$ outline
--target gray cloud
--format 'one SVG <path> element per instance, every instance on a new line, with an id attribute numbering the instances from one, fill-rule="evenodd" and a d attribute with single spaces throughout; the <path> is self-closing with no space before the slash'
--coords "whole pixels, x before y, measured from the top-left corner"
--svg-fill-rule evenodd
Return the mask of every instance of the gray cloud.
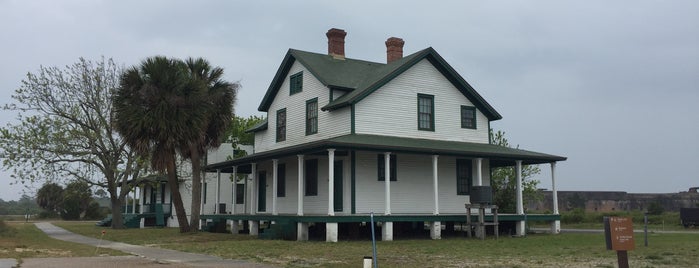
<path id="1" fill-rule="evenodd" d="M 348 31 L 346 49 L 348 57 L 385 62 L 385 40 L 392 35 L 406 39 L 405 51 L 409 54 L 431 45 L 505 117 L 491 126 L 507 132 L 511 142 L 523 148 L 568 156 L 569 160 L 559 164 L 558 187 L 567 190 L 622 190 L 634 192 L 676 192 L 699 184 L 696 179 L 699 172 L 698 114 L 699 88 L 699 4 L 694 1 L 590 1 L 578 2 L 556 1 L 489 1 L 485 2 L 443 1 L 428 4 L 423 1 L 364 1 L 354 2 L 308 1 L 300 3 L 288 1 L 238 2 L 214 1 L 0 1 L 0 49 L 3 55 L 0 65 L 0 97 L 6 101 L 28 71 L 34 71 L 40 66 L 62 66 L 73 63 L 80 57 L 97 58 L 103 55 L 126 65 L 132 65 L 149 56 L 162 55 L 177 57 L 201 56 L 226 69 L 226 78 L 243 84 L 236 110 L 240 115 L 258 114 L 256 109 L 286 50 L 291 48 L 324 53 L 326 49 L 325 31 L 334 26 Z M 0 199 L 18 199 L 16 188 L 0 189 Z M 2 111 L 0 121 L 3 125 L 12 121 L 15 115 Z M 540 178 L 543 187 L 551 187 L 547 168 Z M 8 180 L 8 174 L 0 173 L 0 180 Z"/>

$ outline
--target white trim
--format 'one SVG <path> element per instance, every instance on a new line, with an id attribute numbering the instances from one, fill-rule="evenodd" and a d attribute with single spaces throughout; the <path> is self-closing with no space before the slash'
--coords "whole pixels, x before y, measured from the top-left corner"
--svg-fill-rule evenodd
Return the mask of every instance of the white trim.
<path id="1" fill-rule="evenodd" d="M 522 177 L 522 160 L 516 160 L 516 210 L 517 214 L 524 214 L 523 201 Z"/>
<path id="2" fill-rule="evenodd" d="M 233 166 L 233 174 L 232 172 L 233 180 L 232 199 L 231 214 L 236 214 L 236 209 L 235 209 L 237 201 L 237 166 Z"/>
<path id="3" fill-rule="evenodd" d="M 277 198 L 278 178 L 278 159 L 273 159 L 273 179 L 272 200 L 272 212 L 273 216 L 278 214 L 277 209 Z"/>
<path id="4" fill-rule="evenodd" d="M 439 215 L 439 194 L 438 187 L 439 189 L 438 176 L 438 155 L 432 155 L 432 161 L 433 179 L 434 201 L 434 209 L 433 214 L 435 215 Z"/>
<path id="5" fill-rule="evenodd" d="M 390 157 L 391 153 L 390 152 L 386 152 L 384 153 L 385 169 L 385 174 L 384 178 L 385 184 L 385 209 L 384 214 L 386 215 L 390 215 L 391 213 L 391 204 L 390 177 Z"/>
<path id="6" fill-rule="evenodd" d="M 250 213 L 251 215 L 255 215 L 257 211 L 257 202 L 255 198 L 256 196 L 256 192 L 259 190 L 255 187 L 257 186 L 256 180 L 257 182 L 257 163 L 251 163 L 251 173 L 252 177 L 251 184 L 251 190 L 249 195 L 250 199 Z"/>
<path id="7" fill-rule="evenodd" d="M 303 211 L 304 203 L 303 205 L 304 183 L 304 177 L 303 179 L 304 171 L 304 155 L 297 155 L 298 161 L 298 182 L 297 211 L 297 215 L 302 216 L 304 212 Z"/>
<path id="8" fill-rule="evenodd" d="M 551 164 L 550 162 L 551 168 L 552 190 L 553 206 L 553 214 L 559 214 L 558 200 L 556 184 L 555 183 L 555 174 L 556 162 L 552 162 Z"/>
<path id="9" fill-rule="evenodd" d="M 327 149 L 328 153 L 328 216 L 334 216 L 334 155 L 335 149 Z M 337 239 L 336 237 L 335 236 L 335 241 L 332 241 L 336 243 Z M 337 232 L 337 230 L 334 231 Z"/>

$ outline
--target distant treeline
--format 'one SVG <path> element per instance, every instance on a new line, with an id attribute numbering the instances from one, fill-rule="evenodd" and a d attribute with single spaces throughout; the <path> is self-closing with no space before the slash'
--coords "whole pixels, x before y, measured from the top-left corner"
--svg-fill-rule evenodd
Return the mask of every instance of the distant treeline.
<path id="1" fill-rule="evenodd" d="M 5 201 L 0 198 L 0 215 L 19 215 L 32 214 L 32 215 L 40 213 L 42 210 L 37 204 L 35 199 L 27 195 L 23 195 L 19 201 Z"/>

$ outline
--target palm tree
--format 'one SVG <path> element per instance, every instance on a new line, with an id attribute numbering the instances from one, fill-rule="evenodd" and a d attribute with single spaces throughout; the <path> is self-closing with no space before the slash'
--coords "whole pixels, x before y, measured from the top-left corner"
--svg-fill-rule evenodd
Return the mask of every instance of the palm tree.
<path id="1" fill-rule="evenodd" d="M 166 172 L 172 195 L 172 200 L 176 213 L 181 233 L 190 231 L 180 193 L 176 170 L 177 151 L 193 141 L 200 139 L 208 123 L 208 108 L 202 110 L 203 90 L 202 86 L 197 86 L 189 76 L 187 65 L 181 60 L 171 59 L 161 56 L 155 56 L 142 61 L 140 65 L 127 69 L 120 78 L 120 86 L 113 96 L 115 127 L 133 149 L 141 155 L 149 157 L 153 169 L 159 172 Z"/>
<path id="2" fill-rule="evenodd" d="M 223 73 L 223 69 L 218 67 L 212 67 L 209 62 L 202 58 L 188 58 L 186 62 L 189 72 L 191 83 L 204 89 L 204 98 L 200 105 L 200 109 L 206 109 L 206 120 L 205 127 L 198 138 L 193 140 L 180 149 L 184 158 L 190 159 L 192 166 L 192 194 L 191 217 L 190 225 L 195 226 L 199 221 L 200 217 L 202 180 L 201 179 L 201 159 L 206 156 L 206 152 L 210 149 L 219 147 L 224 138 L 226 130 L 230 124 L 233 117 L 233 106 L 236 98 L 236 94 L 239 84 L 227 82 L 222 79 Z"/>

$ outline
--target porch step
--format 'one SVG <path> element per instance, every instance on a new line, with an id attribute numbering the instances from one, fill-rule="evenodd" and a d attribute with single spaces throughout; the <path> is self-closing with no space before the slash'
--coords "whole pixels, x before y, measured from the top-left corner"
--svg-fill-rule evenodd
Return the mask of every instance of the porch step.
<path id="1" fill-rule="evenodd" d="M 285 220 L 277 220 L 273 224 L 269 224 L 269 227 L 261 230 L 258 235 L 258 238 L 263 239 L 275 239 L 292 240 L 296 240 L 296 231 L 297 223 L 293 221 Z"/>

